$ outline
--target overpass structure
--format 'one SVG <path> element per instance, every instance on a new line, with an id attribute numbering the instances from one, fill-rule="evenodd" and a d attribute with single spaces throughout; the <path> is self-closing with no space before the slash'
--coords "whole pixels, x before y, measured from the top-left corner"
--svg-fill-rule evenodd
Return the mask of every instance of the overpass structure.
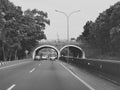
<path id="1" fill-rule="evenodd" d="M 65 42 L 61 41 L 58 42 L 54 41 L 52 42 L 48 42 L 40 43 L 39 46 L 36 47 L 33 52 L 32 58 L 34 59 L 36 54 L 38 53 L 38 51 L 44 48 L 50 48 L 55 50 L 57 54 L 57 58 L 61 57 L 62 56 L 69 56 L 67 55 L 74 57 L 83 58 L 81 59 L 85 58 L 85 53 L 81 47 L 79 47 L 79 44 L 75 42 L 66 42 L 64 41 Z M 69 48 L 69 52 L 68 50 Z"/>

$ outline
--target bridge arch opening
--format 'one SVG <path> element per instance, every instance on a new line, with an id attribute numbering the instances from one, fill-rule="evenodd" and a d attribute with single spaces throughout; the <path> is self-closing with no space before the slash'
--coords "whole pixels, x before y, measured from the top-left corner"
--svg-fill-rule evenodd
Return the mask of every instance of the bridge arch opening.
<path id="1" fill-rule="evenodd" d="M 65 54 L 67 54 L 66 57 L 68 54 L 68 48 L 69 50 L 69 56 L 72 56 L 84 59 L 85 57 L 85 52 L 82 50 L 83 49 L 78 46 L 74 45 L 66 45 L 60 49 L 60 56 L 65 56 Z"/>
<path id="2" fill-rule="evenodd" d="M 57 58 L 59 58 L 60 54 L 59 50 L 54 46 L 50 45 L 42 45 L 38 47 L 33 51 L 32 58 L 35 59 L 35 56 L 38 52 L 39 51 L 45 48 L 47 48 L 54 49 L 55 50 L 57 54 Z"/>

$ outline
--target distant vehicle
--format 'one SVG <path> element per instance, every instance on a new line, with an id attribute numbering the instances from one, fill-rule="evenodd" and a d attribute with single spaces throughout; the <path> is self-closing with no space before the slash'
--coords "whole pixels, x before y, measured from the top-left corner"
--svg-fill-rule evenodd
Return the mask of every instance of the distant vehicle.
<path id="1" fill-rule="evenodd" d="M 51 60 L 55 60 L 57 58 L 55 56 L 51 56 L 50 59 Z"/>
<path id="2" fill-rule="evenodd" d="M 45 55 L 43 55 L 41 59 L 43 60 L 47 60 L 49 58 Z"/>
<path id="3" fill-rule="evenodd" d="M 37 57 L 36 55 L 34 60 L 40 60 L 40 56 L 37 55 Z"/>

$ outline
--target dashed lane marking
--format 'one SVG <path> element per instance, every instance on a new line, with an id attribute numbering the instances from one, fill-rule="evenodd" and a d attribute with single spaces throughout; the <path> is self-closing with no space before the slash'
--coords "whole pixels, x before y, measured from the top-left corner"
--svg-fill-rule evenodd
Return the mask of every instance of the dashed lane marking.
<path id="1" fill-rule="evenodd" d="M 7 89 L 7 90 L 11 90 L 17 85 L 15 84 L 14 84 Z"/>
<path id="2" fill-rule="evenodd" d="M 34 68 L 29 72 L 31 73 L 36 69 Z"/>
<path id="3" fill-rule="evenodd" d="M 61 63 L 59 63 L 60 65 L 64 67 L 64 69 L 66 69 L 68 71 L 76 78 L 89 88 L 91 90 L 96 90 L 94 88 L 87 83 L 82 79 L 75 74 L 65 66 Z"/>

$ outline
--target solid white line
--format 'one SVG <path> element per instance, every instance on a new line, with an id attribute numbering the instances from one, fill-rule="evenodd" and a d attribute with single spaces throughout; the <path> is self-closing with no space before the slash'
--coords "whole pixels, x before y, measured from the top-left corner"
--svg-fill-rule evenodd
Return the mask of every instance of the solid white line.
<path id="1" fill-rule="evenodd" d="M 61 65 L 68 71 L 75 77 L 85 85 L 91 90 L 96 90 L 92 87 L 87 83 L 79 77 L 76 75 L 74 73 L 61 63 L 58 63 Z"/>
<path id="2" fill-rule="evenodd" d="M 34 68 L 29 72 L 31 73 L 36 69 Z"/>
<path id="3" fill-rule="evenodd" d="M 19 63 L 7 66 L 3 67 L 0 68 L 0 70 L 3 69 L 10 67 L 15 66 L 22 64 L 31 62 L 32 61 L 28 61 L 20 63 Z"/>
<path id="4" fill-rule="evenodd" d="M 17 85 L 13 84 L 12 86 L 7 89 L 7 90 L 11 90 Z"/>
<path id="5" fill-rule="evenodd" d="M 118 82 L 111 79 L 102 75 L 99 75 L 99 76 L 104 78 L 114 83 L 118 84 Z M 104 74 L 104 73 L 103 72 L 103 74 Z"/>

